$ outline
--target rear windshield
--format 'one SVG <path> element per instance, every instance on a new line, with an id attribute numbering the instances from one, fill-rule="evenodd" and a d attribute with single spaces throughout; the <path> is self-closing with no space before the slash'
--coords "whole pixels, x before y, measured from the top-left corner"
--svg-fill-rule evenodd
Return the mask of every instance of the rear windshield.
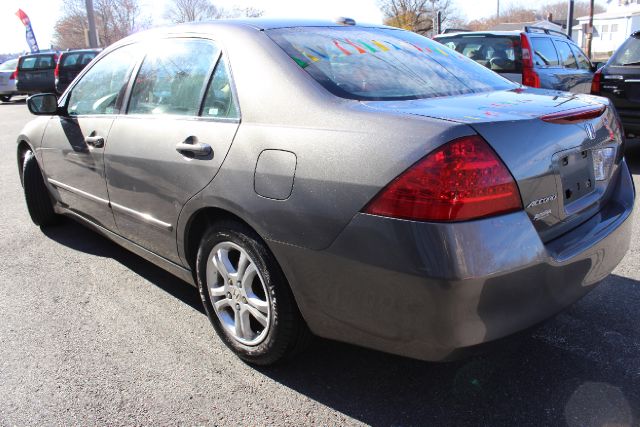
<path id="1" fill-rule="evenodd" d="M 437 41 L 488 68 L 497 72 L 516 73 L 520 73 L 522 69 L 522 60 L 520 40 L 520 36 L 472 35 L 458 35 L 447 37 L 439 37 Z"/>
<path id="2" fill-rule="evenodd" d="M 54 69 L 56 65 L 56 58 L 52 55 L 45 56 L 29 56 L 20 58 L 19 67 L 17 67 L 21 70 L 47 69 Z"/>
<path id="3" fill-rule="evenodd" d="M 636 66 L 640 66 L 640 39 L 632 36 L 623 43 L 620 47 L 614 54 L 611 59 L 609 63 L 610 65 L 619 66 L 632 65 Z"/>
<path id="4" fill-rule="evenodd" d="M 87 65 L 97 54 L 94 52 L 87 52 L 85 53 L 79 52 L 77 53 L 69 53 L 64 55 L 62 60 L 61 67 L 64 68 L 72 68 L 83 67 Z"/>
<path id="5" fill-rule="evenodd" d="M 11 71 L 15 70 L 18 60 L 17 59 L 13 59 L 5 62 L 0 65 L 0 71 Z"/>
<path id="6" fill-rule="evenodd" d="M 267 34 L 302 68 L 333 94 L 344 98 L 362 100 L 394 100 L 426 98 L 491 91 L 515 87 L 512 83 L 462 55 L 422 36 L 402 30 L 349 27 L 339 28 L 308 27 L 267 30 Z"/>

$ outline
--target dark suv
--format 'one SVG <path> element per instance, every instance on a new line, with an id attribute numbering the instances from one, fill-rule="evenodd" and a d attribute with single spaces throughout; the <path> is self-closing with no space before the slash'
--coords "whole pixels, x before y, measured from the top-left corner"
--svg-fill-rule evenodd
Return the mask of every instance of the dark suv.
<path id="1" fill-rule="evenodd" d="M 29 94 L 48 92 L 55 92 L 55 81 L 54 72 L 57 64 L 58 54 L 55 52 L 48 53 L 42 53 L 25 55 L 19 58 L 17 69 L 17 80 L 16 84 L 18 92 Z"/>
<path id="2" fill-rule="evenodd" d="M 632 138 L 640 136 L 640 31 L 634 33 L 622 44 L 605 65 L 594 74 L 591 93 L 609 98 L 615 106 L 621 119 L 626 136 Z"/>
<path id="3" fill-rule="evenodd" d="M 73 80 L 97 55 L 102 49 L 85 49 L 83 50 L 73 50 L 62 52 L 58 61 L 57 67 L 55 69 L 55 88 L 57 92 L 61 94 Z"/>
<path id="4" fill-rule="evenodd" d="M 589 93 L 592 79 L 595 68 L 579 47 L 564 33 L 536 27 L 526 27 L 521 31 L 460 32 L 435 36 L 436 40 L 511 80 L 532 87 L 560 90 L 578 93 Z"/>

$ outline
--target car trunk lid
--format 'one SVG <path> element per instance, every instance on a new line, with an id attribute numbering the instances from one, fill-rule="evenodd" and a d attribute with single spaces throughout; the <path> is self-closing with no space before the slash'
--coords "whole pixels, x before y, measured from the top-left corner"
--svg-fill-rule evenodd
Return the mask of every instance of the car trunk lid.
<path id="1" fill-rule="evenodd" d="M 609 108 L 606 100 L 584 95 L 574 95 L 561 92 L 526 89 L 517 89 L 453 97 L 404 101 L 377 101 L 364 103 L 371 108 L 399 111 L 467 124 L 486 140 L 506 164 L 518 184 L 524 208 L 544 241 L 550 240 L 566 232 L 593 216 L 608 199 L 610 182 L 622 157 L 622 140 L 619 124 L 613 109 Z"/>

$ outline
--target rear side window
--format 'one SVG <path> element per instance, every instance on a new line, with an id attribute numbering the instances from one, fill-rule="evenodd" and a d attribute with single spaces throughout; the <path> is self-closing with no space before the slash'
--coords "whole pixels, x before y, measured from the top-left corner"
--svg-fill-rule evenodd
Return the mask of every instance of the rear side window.
<path id="1" fill-rule="evenodd" d="M 555 44 L 557 48 L 561 63 L 564 68 L 568 68 L 577 69 L 577 62 L 570 48 L 568 43 L 559 41 L 556 41 Z"/>
<path id="2" fill-rule="evenodd" d="M 238 110 L 233 93 L 228 65 L 222 57 L 218 63 L 215 70 L 205 98 L 202 114 L 203 117 L 228 118 L 235 119 L 239 118 Z"/>
<path id="3" fill-rule="evenodd" d="M 587 70 L 591 70 L 591 63 L 586 56 L 578 47 L 574 45 L 570 45 L 575 57 L 576 57 L 579 70 L 580 69 Z"/>
<path id="4" fill-rule="evenodd" d="M 134 66 L 139 58 L 139 47 L 135 45 L 128 45 L 114 51 L 105 56 L 94 65 L 89 70 L 72 89 L 68 104 L 69 114 L 74 115 L 117 114 L 120 110 L 127 84 Z"/>
<path id="5" fill-rule="evenodd" d="M 520 37 L 515 36 L 477 35 L 459 35 L 447 37 L 439 37 L 437 41 L 486 67 L 498 72 L 510 72 L 517 73 L 521 72 L 522 66 L 522 61 Z"/>
<path id="6" fill-rule="evenodd" d="M 173 39 L 164 41 L 152 46 L 144 60 L 133 86 L 128 112 L 130 114 L 166 114 L 195 116 L 199 114 L 199 109 L 203 93 L 212 69 L 219 55 L 219 49 L 210 41 L 194 39 Z"/>
<path id="7" fill-rule="evenodd" d="M 89 53 L 84 53 L 81 58 L 80 61 L 80 65 L 84 67 L 85 66 L 89 64 L 97 55 L 97 53 L 93 52 Z"/>
<path id="8" fill-rule="evenodd" d="M 557 52 L 550 38 L 532 37 L 531 41 L 533 52 L 533 60 L 535 65 L 539 67 L 555 67 L 559 66 L 559 60 Z"/>
<path id="9" fill-rule="evenodd" d="M 63 56 L 61 65 L 63 68 L 76 66 L 79 60 L 81 54 L 77 53 L 73 53 L 71 54 L 66 54 Z"/>
<path id="10" fill-rule="evenodd" d="M 376 29 L 352 27 L 324 28 L 320 27 L 269 29 L 266 33 L 303 69 L 313 78 L 333 94 L 344 98 L 360 100 L 393 100 L 416 99 L 484 92 L 516 87 L 517 86 L 459 53 L 422 36 L 407 31 L 381 28 Z"/>

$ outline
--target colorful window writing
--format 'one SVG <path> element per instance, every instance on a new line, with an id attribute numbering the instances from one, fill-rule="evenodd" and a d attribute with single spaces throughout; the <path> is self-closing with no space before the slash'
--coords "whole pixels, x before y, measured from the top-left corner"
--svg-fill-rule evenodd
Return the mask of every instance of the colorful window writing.
<path id="1" fill-rule="evenodd" d="M 407 31 L 381 28 L 335 27 L 269 29 L 267 33 L 296 63 L 333 94 L 344 98 L 362 100 L 391 100 L 414 99 L 458 95 L 514 88 L 516 85 L 455 51 L 419 35 Z"/>

